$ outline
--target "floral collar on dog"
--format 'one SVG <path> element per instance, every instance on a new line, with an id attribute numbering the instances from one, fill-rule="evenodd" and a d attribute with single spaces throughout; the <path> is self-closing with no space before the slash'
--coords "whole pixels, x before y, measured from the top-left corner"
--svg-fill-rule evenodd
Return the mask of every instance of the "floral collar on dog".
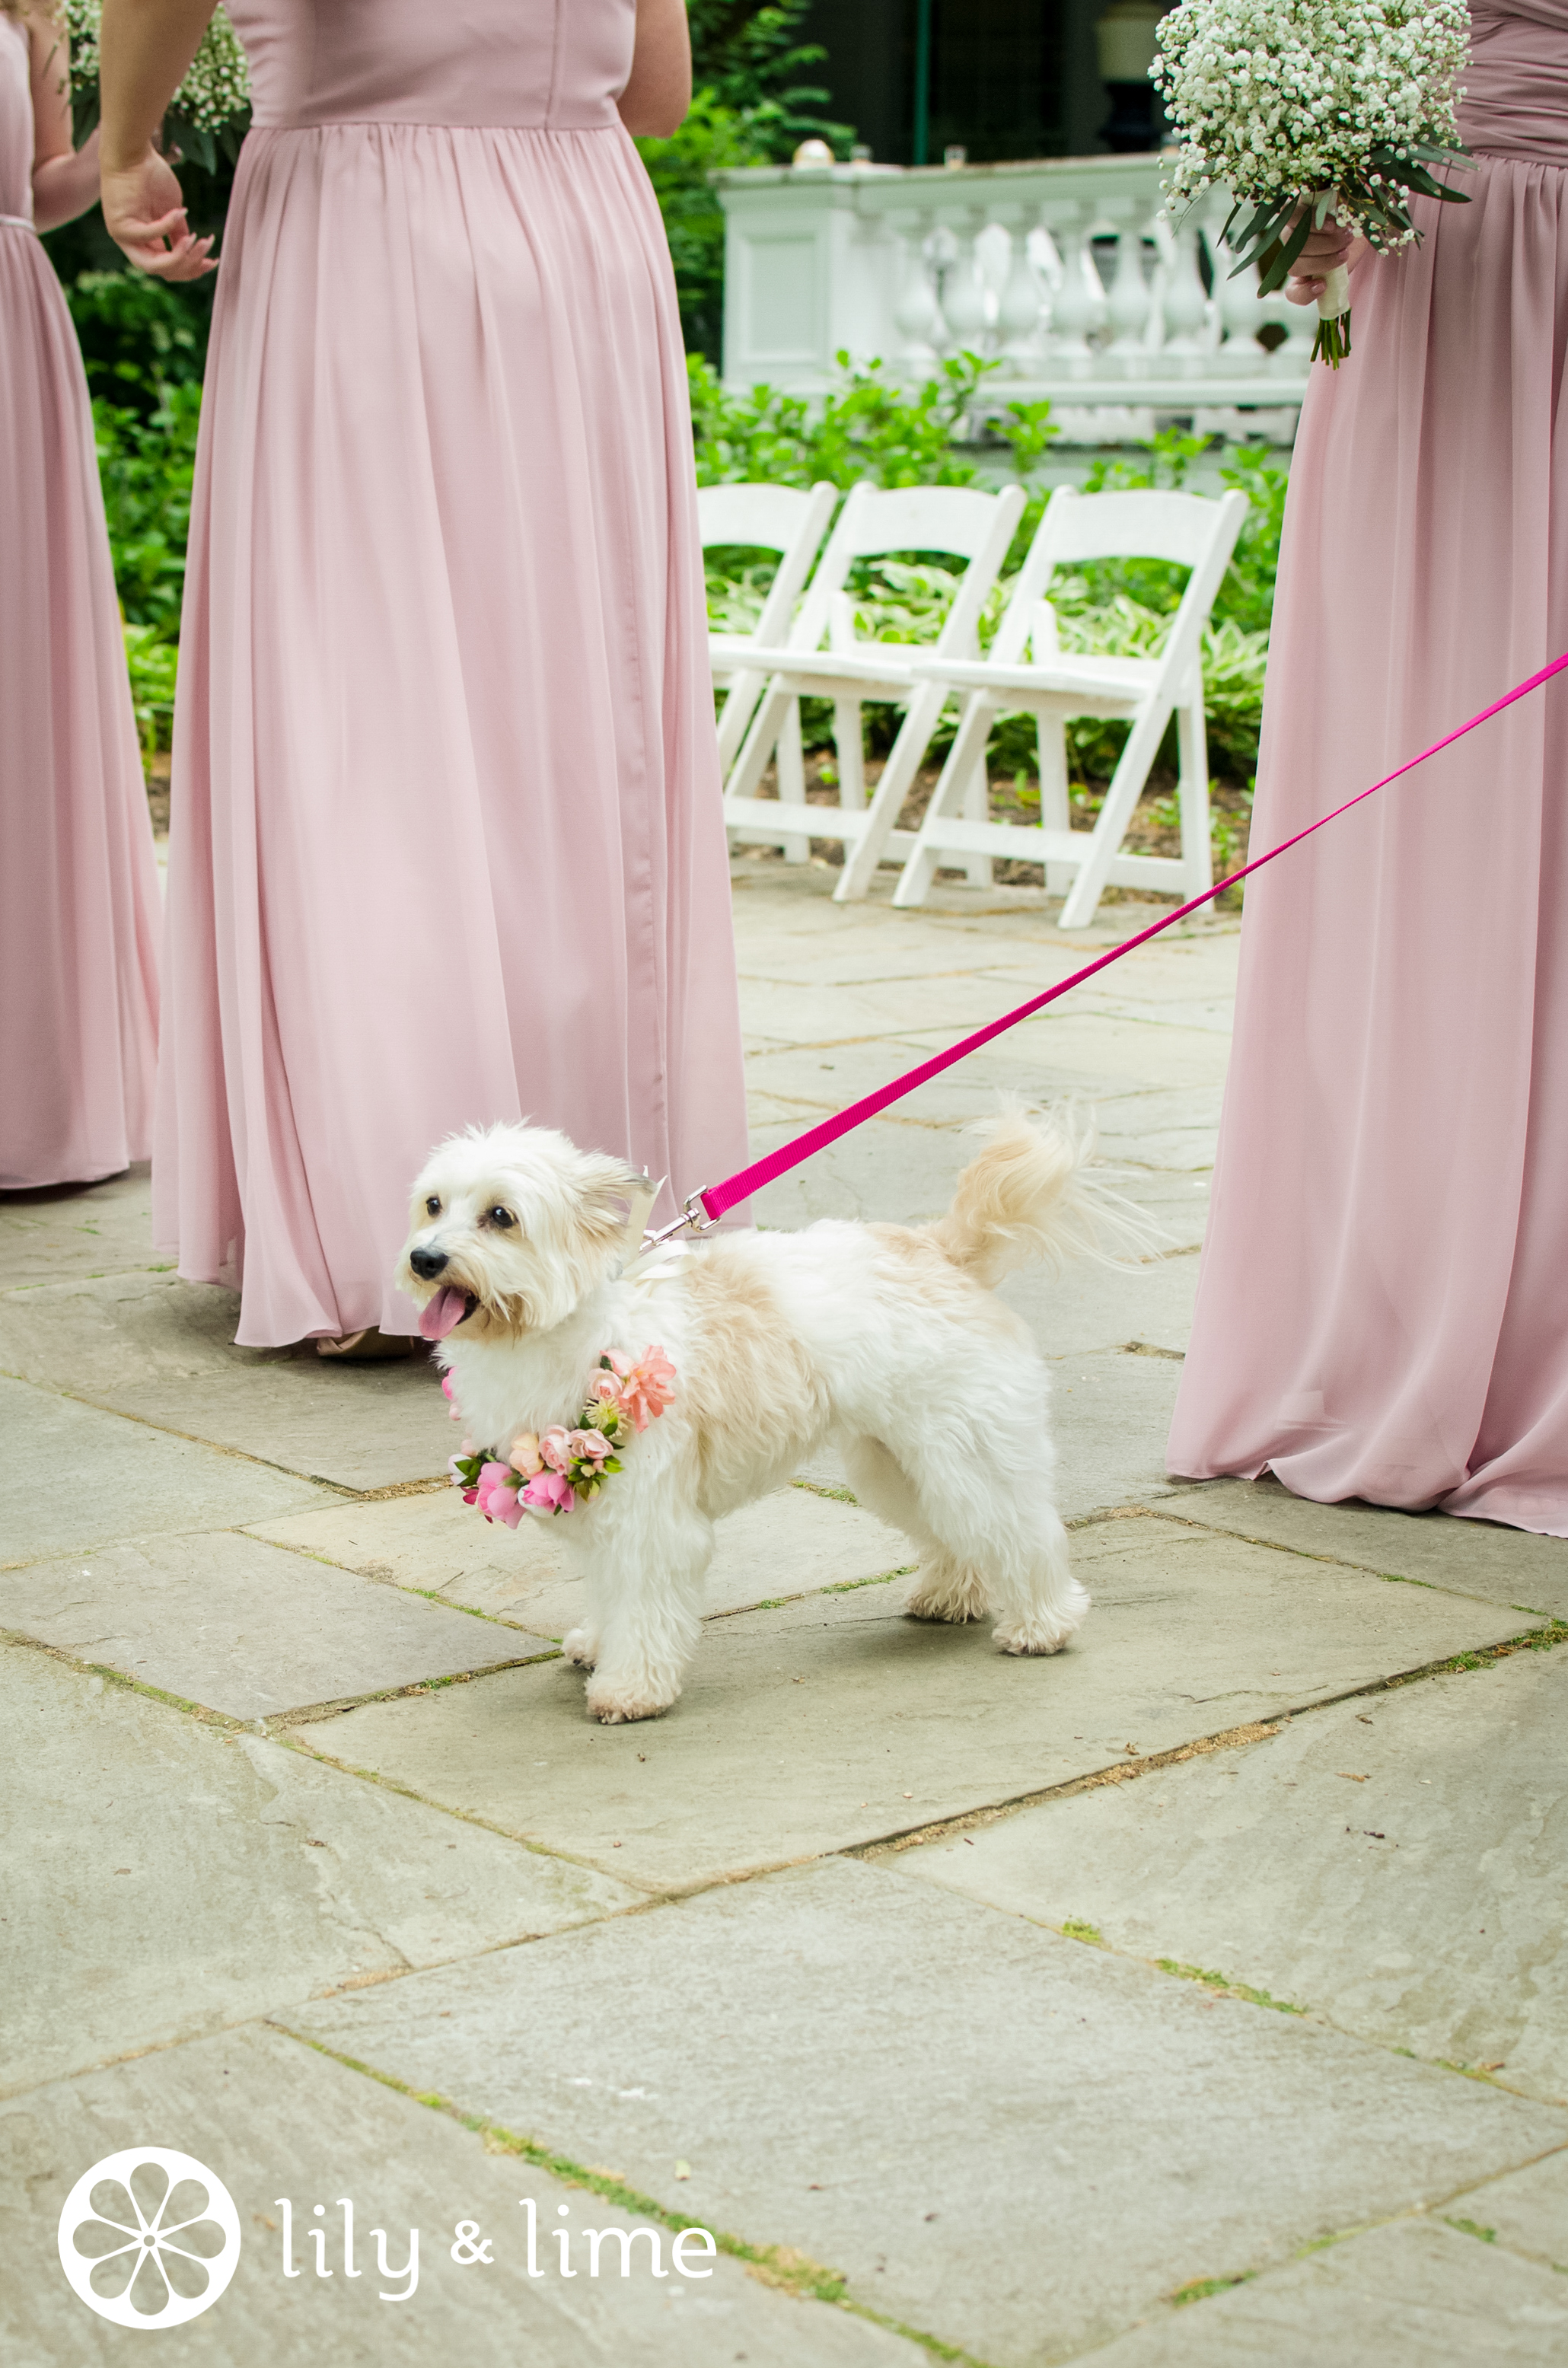
<path id="1" fill-rule="evenodd" d="M 623 1469 L 618 1454 L 631 1429 L 641 1433 L 673 1401 L 675 1367 L 661 1347 L 652 1345 L 635 1363 L 612 1350 L 601 1356 L 576 1429 L 552 1426 L 540 1435 L 520 1430 L 507 1445 L 504 1455 L 482 1452 L 465 1440 L 462 1452 L 449 1459 L 448 1472 L 468 1505 L 477 1504 L 487 1520 L 517 1527 L 525 1510 L 548 1515 L 572 1511 L 598 1494 L 608 1476 Z M 449 1403 L 453 1401 L 452 1377 L 449 1372 L 441 1384 Z M 461 1418 L 454 1402 L 451 1418 Z"/>

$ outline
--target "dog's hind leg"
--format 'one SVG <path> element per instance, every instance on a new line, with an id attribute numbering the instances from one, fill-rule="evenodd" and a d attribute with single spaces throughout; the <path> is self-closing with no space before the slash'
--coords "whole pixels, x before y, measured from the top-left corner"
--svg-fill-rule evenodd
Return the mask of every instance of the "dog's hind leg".
<path id="1" fill-rule="evenodd" d="M 1030 1408 L 1010 1419 L 999 1407 L 988 1422 L 988 1454 L 983 1463 L 975 1458 L 971 1441 L 936 1434 L 921 1440 L 919 1456 L 911 1455 L 913 1484 L 919 1492 L 921 1517 L 944 1552 L 925 1565 L 909 1608 L 920 1616 L 951 1619 L 978 1616 L 986 1605 L 995 1616 L 994 1641 L 1009 1654 L 1050 1654 L 1060 1650 L 1088 1613 L 1089 1599 L 1071 1572 L 1067 1539 L 1051 1492 L 1051 1453 L 1041 1436 L 1043 1425 Z"/>
<path id="2" fill-rule="evenodd" d="M 589 1713 L 605 1724 L 625 1723 L 656 1715 L 676 1702 L 699 1637 L 703 1583 L 714 1547 L 712 1523 L 689 1505 L 672 1500 L 651 1503 L 645 1496 L 633 1520 L 622 1520 L 595 1543 L 590 1557 L 597 1646 L 585 1699 Z"/>
<path id="3" fill-rule="evenodd" d="M 982 1572 L 948 1549 L 933 1530 L 915 1482 L 886 1446 L 872 1438 L 859 1437 L 846 1441 L 843 1452 L 852 1490 L 859 1501 L 888 1522 L 902 1529 L 920 1551 L 920 1565 L 903 1609 L 911 1618 L 948 1622 L 962 1622 L 983 1616 L 988 1598 Z"/>
<path id="4" fill-rule="evenodd" d="M 1060 1651 L 1085 1618 L 1090 1606 L 1087 1593 L 1071 1573 L 1067 1536 L 1053 1503 L 1041 1491 L 1039 1501 L 1019 1504 L 1014 1535 L 992 1568 L 991 1602 L 998 1617 L 993 1638 L 1006 1652 L 1020 1655 L 1048 1655 Z"/>

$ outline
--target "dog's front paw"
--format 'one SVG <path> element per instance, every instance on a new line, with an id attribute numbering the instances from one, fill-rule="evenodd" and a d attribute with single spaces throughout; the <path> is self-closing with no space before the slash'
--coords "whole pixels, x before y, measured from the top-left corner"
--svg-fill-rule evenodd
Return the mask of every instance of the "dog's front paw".
<path id="1" fill-rule="evenodd" d="M 617 1677 L 599 1675 L 588 1686 L 585 1696 L 586 1708 L 592 1716 L 606 1725 L 637 1722 L 662 1714 L 678 1698 L 679 1683 L 661 1685 L 645 1675 Z"/>
<path id="2" fill-rule="evenodd" d="M 562 1641 L 562 1653 L 565 1659 L 582 1668 L 592 1669 L 596 1665 L 598 1655 L 598 1640 L 591 1631 L 579 1626 L 567 1633 Z"/>
<path id="3" fill-rule="evenodd" d="M 905 1615 L 917 1620 L 959 1623 L 981 1618 L 986 1610 L 986 1588 L 980 1572 L 949 1565 L 920 1570 L 904 1605 Z"/>
<path id="4" fill-rule="evenodd" d="M 1082 1624 L 1090 1608 L 1089 1597 L 1076 1581 L 1072 1581 L 1067 1594 L 1050 1609 L 1041 1608 L 1023 1619 L 1004 1621 L 994 1630 L 994 1641 L 1006 1653 L 1017 1655 L 1050 1655 L 1060 1651 Z"/>

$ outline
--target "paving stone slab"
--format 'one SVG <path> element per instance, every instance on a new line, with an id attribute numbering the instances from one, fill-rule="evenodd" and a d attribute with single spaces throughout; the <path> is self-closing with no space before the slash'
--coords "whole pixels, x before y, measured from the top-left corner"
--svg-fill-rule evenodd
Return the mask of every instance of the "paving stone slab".
<path id="1" fill-rule="evenodd" d="M 245 1349 L 233 1345 L 238 1297 L 216 1287 L 189 1284 L 172 1274 L 131 1274 L 12 1294 L 0 1303 L 0 1367 L 31 1381 L 69 1389 L 85 1399 L 304 1474 L 363 1491 L 442 1475 L 450 1446 L 435 1369 L 424 1356 L 358 1366 L 323 1360 L 309 1344 L 302 1352 Z"/>
<path id="2" fill-rule="evenodd" d="M 1568 2356 L 1568 2282 L 1435 2221 L 1407 2221 L 1368 2232 L 1198 2304 L 1161 2314 L 1094 2355 L 1107 2368 L 1472 2368 L 1472 2362 L 1506 2362 L 1554 2368 Z"/>
<path id="3" fill-rule="evenodd" d="M 756 1224 L 795 1230 L 821 1218 L 842 1218 L 866 1222 L 923 1223 L 947 1213 L 959 1174 L 978 1146 L 956 1128 L 904 1124 L 892 1117 L 872 1120 L 764 1189 L 750 1203 Z M 1208 1177 L 1108 1164 L 1105 1181 L 1156 1220 L 1165 1232 L 1164 1249 L 1196 1249 L 1201 1241 L 1209 1191 Z M 754 1156 L 789 1142 L 814 1121 L 811 1111 L 797 1111 L 782 1119 L 754 1121 L 750 1140 Z"/>
<path id="4" fill-rule="evenodd" d="M 1119 1091 L 1135 1086 L 1164 1089 L 1219 1088 L 1223 1086 L 1230 1039 L 1212 1028 L 1157 1024 L 1153 1019 L 1132 1019 L 1080 1008 L 1073 995 L 1032 1019 L 1020 1023 L 1003 1039 L 966 1057 L 962 1066 L 974 1076 L 975 1089 L 1013 1090 L 1032 1098 L 1040 1091 L 1033 1079 L 1064 1079 L 1065 1088 L 1103 1094 L 1111 1081 Z M 929 1053 L 950 1043 L 961 1030 L 909 1030 Z"/>
<path id="5" fill-rule="evenodd" d="M 1456 1519 L 1437 1511 L 1413 1515 L 1357 1501 L 1323 1505 L 1294 1496 L 1271 1479 L 1257 1482 L 1222 1481 L 1188 1487 L 1179 1505 L 1182 1515 L 1214 1528 L 1278 1543 L 1301 1553 L 1326 1555 L 1339 1561 L 1568 1618 L 1568 1542 L 1477 1520 Z"/>
<path id="6" fill-rule="evenodd" d="M 978 975 L 973 969 L 948 968 L 944 976 L 925 973 L 858 983 L 824 981 L 819 976 L 799 984 L 783 977 L 759 981 L 740 973 L 741 1024 L 748 1041 L 759 1043 L 828 1044 L 918 1030 L 941 1030 L 950 1036 L 977 1030 L 1051 981 Z M 1062 975 L 1073 966 L 1064 961 L 1059 967 Z"/>
<path id="7" fill-rule="evenodd" d="M 0 1656 L 0 1702 L 12 1752 L 1 1810 L 6 1898 L 0 1931 L 0 2089 L 21 2089 L 143 2048 L 205 2032 L 335 1987 L 449 1960 L 615 1912 L 642 1896 L 611 1878 L 542 1855 L 255 1735 L 224 1734 L 137 1693 L 15 1645 Z"/>
<path id="8" fill-rule="evenodd" d="M 1141 1517 L 1106 1522 L 1074 1537 L 1074 1565 L 1095 1601 L 1088 1622 L 1065 1654 L 1027 1660 L 998 1654 L 985 1622 L 953 1628 L 903 1618 L 904 1580 L 716 1621 L 707 1628 L 683 1698 L 665 1719 L 606 1730 L 585 1715 L 582 1673 L 559 1661 L 409 1699 L 372 1703 L 301 1730 L 308 1747 L 540 1843 L 650 1886 L 687 1887 L 860 1843 L 1036 1791 L 1122 1760 L 1268 1717 L 1514 1632 L 1518 1616 Z"/>
<path id="9" fill-rule="evenodd" d="M 37 1286 L 47 1282 L 165 1264 L 152 1247 L 150 1164 L 143 1163 L 92 1187 L 48 1193 L 0 1193 L 0 1291 Z"/>
<path id="10" fill-rule="evenodd" d="M 1189 1338 L 1198 1274 L 1198 1251 L 1194 1248 L 1120 1268 L 1081 1259 L 1056 1275 L 1037 1268 L 1005 1277 L 997 1294 L 1027 1320 L 1037 1339 L 1051 1357 L 1073 1357 L 1085 1351 L 1125 1349 L 1131 1344 L 1163 1350 L 1179 1364 Z"/>
<path id="11" fill-rule="evenodd" d="M 352 1505 L 257 1529 L 254 1533 L 314 1554 L 358 1573 L 438 1594 L 450 1603 L 474 1608 L 557 1639 L 585 1618 L 585 1589 L 553 1522 L 527 1520 L 514 1531 L 484 1521 L 451 1489 L 434 1494 Z M 907 1539 L 858 1507 L 790 1486 L 720 1522 L 705 1600 L 710 1617 L 777 1599 L 884 1576 L 915 1559 Z"/>
<path id="12" fill-rule="evenodd" d="M 1164 1451 L 1182 1368 L 1178 1360 L 1169 1356 L 1114 1350 L 1057 1358 L 1047 1349 L 1052 1372 L 1051 1426 L 1057 1451 L 1056 1504 L 1069 1522 L 1113 1507 L 1161 1501 L 1172 1493 L 1164 1467 Z"/>
<path id="13" fill-rule="evenodd" d="M 689 2165 L 688 2208 L 745 2236 L 760 2230 L 843 2271 L 855 2296 L 1004 2368 L 1065 2359 L 1116 2333 L 1180 2282 L 1282 2261 L 1312 2238 L 1439 2198 L 1568 2137 L 1568 2115 L 1178 1982 L 875 1868 L 838 1859 L 403 1982 L 287 2011 L 290 2026 L 414 2085 L 592 2159 L 613 2161 L 656 2198 L 673 2194 L 676 2158 Z"/>
<path id="14" fill-rule="evenodd" d="M 289 1474 L 0 1375 L 0 1427 L 6 1447 L 0 1471 L 0 1570 L 61 1553 L 74 1553 L 171 1531 L 267 1518 L 339 1500 L 335 1492 Z"/>
<path id="15" fill-rule="evenodd" d="M 551 1641 L 435 1604 L 239 1533 L 214 1532 L 97 1550 L 88 1563 L 55 1560 L 0 1574 L 0 1626 L 233 1718 L 255 1720 L 516 1661 L 525 1655 L 551 1652 Z"/>
<path id="16" fill-rule="evenodd" d="M 225 2182 L 237 2206 L 243 2244 L 232 2285 L 204 2316 L 163 2338 L 170 2356 L 206 2368 L 722 2368 L 739 2359 L 759 2368 L 923 2368 L 926 2353 L 847 2312 L 770 2290 L 721 2255 L 706 2281 L 670 2272 L 668 2232 L 664 2231 L 663 2280 L 651 2276 L 647 2238 L 636 2242 L 636 2269 L 622 2279 L 618 2243 L 606 2241 L 598 2277 L 586 2275 L 587 2246 L 575 2243 L 576 2279 L 562 2281 L 548 2228 L 614 2229 L 650 2225 L 509 2155 L 492 2153 L 453 2121 L 274 2032 L 250 2027 L 42 2089 L 0 2112 L 0 2231 L 8 2274 L 0 2288 L 0 2346 L 9 2368 L 70 2368 L 125 2359 L 129 2333 L 95 2317 L 67 2288 L 55 2237 L 61 2208 L 78 2176 L 108 2155 L 153 2142 L 190 2154 Z M 380 2298 L 407 2291 L 406 2274 L 385 2285 L 377 2273 L 376 2227 L 385 2231 L 387 2261 L 404 2270 L 410 2228 L 419 2230 L 418 2282 L 403 2303 Z M 454 2260 L 455 2228 L 476 2221 L 489 2262 Z M 525 2198 L 535 2205 L 544 2274 L 527 2275 Z M 357 2278 L 348 2280 L 342 2251 L 342 2197 L 355 2205 Z M 292 2204 L 295 2278 L 284 2278 L 280 2198 Z M 333 2274 L 319 2279 L 307 2229 L 333 2231 L 323 2258 Z"/>
<path id="17" fill-rule="evenodd" d="M 1491 2227 L 1497 2243 L 1536 2260 L 1568 2278 L 1568 2148 L 1471 2192 L 1449 2207 L 1452 2213 L 1462 2214 L 1483 2228 Z"/>
<path id="18" fill-rule="evenodd" d="M 1524 1652 L 1488 1668 L 1430 1679 L 1298 1718 L 1270 1740 L 1155 1771 L 1134 1783 L 1086 1793 L 1019 1812 L 969 1837 L 900 1854 L 904 1871 L 1058 1927 L 1070 1918 L 1097 1928 L 1113 1948 L 1208 1968 L 1328 2017 L 1341 2027 L 1432 2059 L 1491 2067 L 1508 2087 L 1568 2106 L 1568 1940 L 1563 1926 L 1564 1866 L 1568 1860 L 1568 1651 Z"/>

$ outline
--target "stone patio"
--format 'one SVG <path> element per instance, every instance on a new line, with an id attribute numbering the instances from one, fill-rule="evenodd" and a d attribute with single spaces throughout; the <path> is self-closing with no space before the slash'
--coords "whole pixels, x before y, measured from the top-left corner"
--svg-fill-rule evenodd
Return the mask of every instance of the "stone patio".
<path id="1" fill-rule="evenodd" d="M 74 1195 L 0 1201 L 0 1622 L 8 1737 L 0 2095 L 0 2328 L 6 2368 L 71 2368 L 116 2357 L 124 2337 L 69 2291 L 56 2245 L 62 2203 L 88 2169 L 125 2147 L 178 2148 L 229 2187 L 242 2234 L 233 2283 L 170 2348 L 199 2366 L 468 2365 L 1040 2368 L 1093 2355 L 1120 2368 L 1568 2362 L 1568 1544 L 1437 1517 L 1300 1504 L 1271 1484 L 1173 1484 L 1162 1454 L 1189 1316 L 1228 1039 L 1238 925 L 1223 916 L 1150 946 L 768 1191 L 761 1221 L 935 1216 L 996 1090 L 1092 1098 L 1122 1188 L 1160 1222 L 1169 1247 L 1142 1268 L 1006 1285 L 1054 1364 L 1062 1503 L 1094 1615 L 1058 1659 L 1006 1659 L 983 1627 L 940 1631 L 901 1617 L 908 1543 L 853 1502 L 831 1460 L 723 1528 L 704 1645 L 682 1702 L 660 1723 L 599 1730 L 558 1649 L 578 1594 L 550 1529 L 489 1530 L 443 1484 L 451 1434 L 431 1371 L 234 1349 L 230 1297 L 182 1284 L 152 1252 L 144 1172 Z M 757 1144 L 769 1146 L 1058 977 L 1147 916 L 1126 905 L 1067 940 L 1026 894 L 946 889 L 918 913 L 834 906 L 828 871 L 738 861 L 735 897 Z"/>

